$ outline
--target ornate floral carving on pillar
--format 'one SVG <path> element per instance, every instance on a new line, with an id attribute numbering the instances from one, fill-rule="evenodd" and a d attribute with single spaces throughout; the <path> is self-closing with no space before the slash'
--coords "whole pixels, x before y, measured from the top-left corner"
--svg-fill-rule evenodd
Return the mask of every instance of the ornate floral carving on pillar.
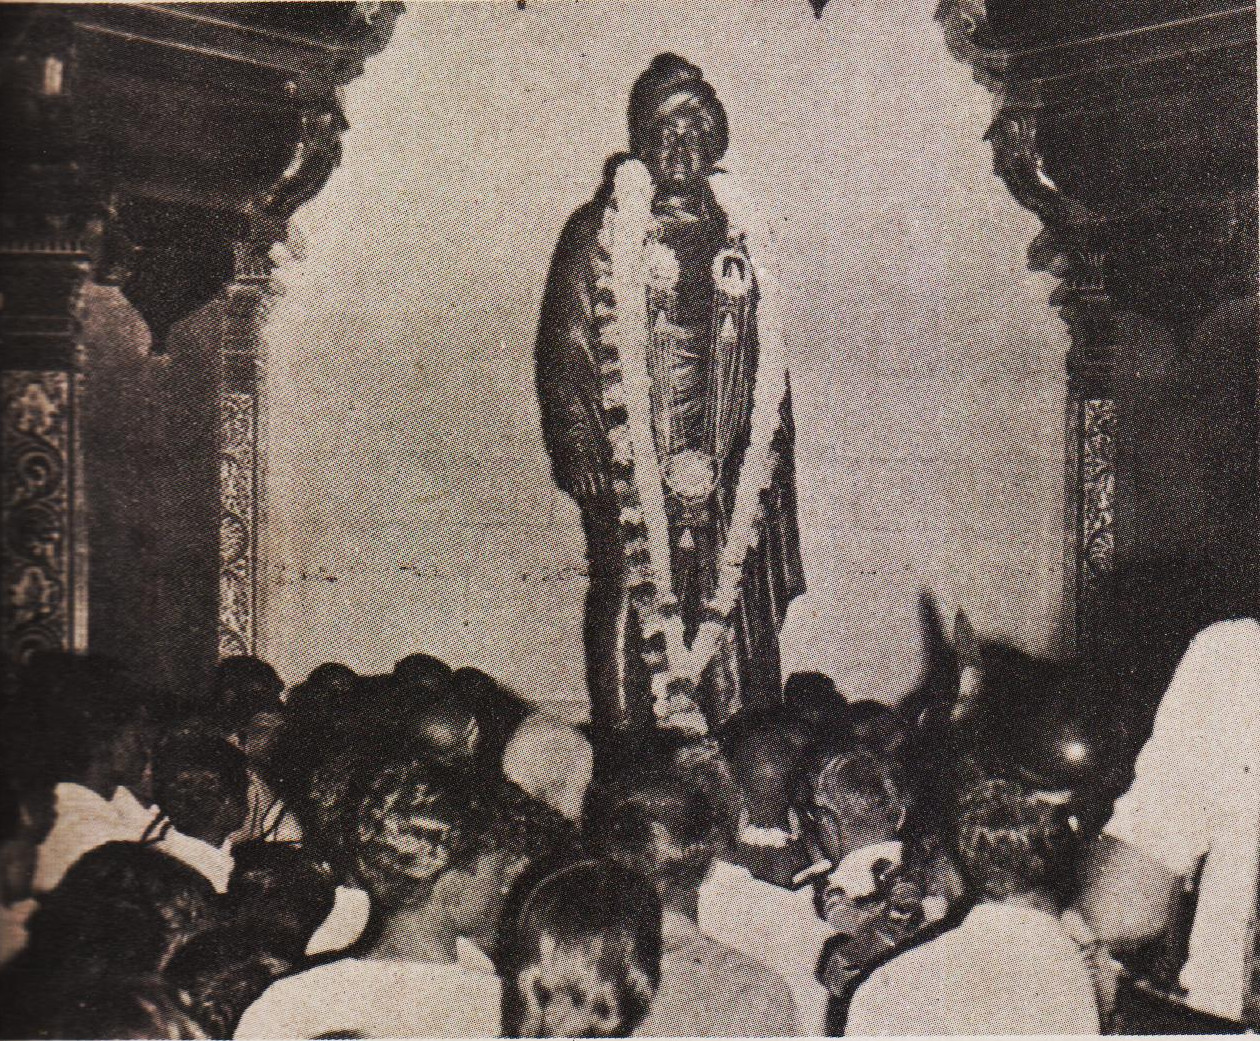
<path id="1" fill-rule="evenodd" d="M 78 450 L 78 382 L 93 360 L 79 358 L 77 301 L 87 278 L 116 286 L 149 326 L 151 351 L 162 352 L 172 328 L 216 298 L 222 307 L 219 410 L 220 594 L 218 651 L 229 655 L 253 650 L 257 608 L 256 553 L 260 487 L 257 330 L 270 286 L 270 248 L 285 239 L 288 217 L 322 188 L 340 160 L 340 136 L 346 125 L 337 95 L 388 42 L 402 3 L 210 4 L 21 4 L 0 11 L 0 29 L 11 44 L 2 57 L 6 146 L 0 153 L 0 357 L 3 369 L 3 651 L 10 662 L 43 647 L 84 649 L 87 629 L 85 523 Z M 93 517 L 93 523 L 125 524 L 125 518 Z"/>
<path id="2" fill-rule="evenodd" d="M 255 653 L 256 645 L 258 598 L 258 528 L 262 489 L 259 451 L 260 327 L 273 291 L 270 260 L 264 251 L 261 256 L 247 243 L 237 244 L 235 280 L 225 289 L 220 352 L 221 373 L 218 397 L 219 422 L 220 554 L 218 644 L 220 657 Z"/>
<path id="3" fill-rule="evenodd" d="M 1256 190 L 1255 13 L 1253 6 L 1208 0 L 1187 17 L 1184 4 L 1126 0 L 1101 5 L 1063 4 L 1046 0 L 943 0 L 937 10 L 948 48 L 994 96 L 996 115 L 986 135 L 994 151 L 994 169 L 1018 202 L 1038 216 L 1044 227 L 1028 249 L 1029 266 L 1062 280 L 1049 298 L 1068 326 L 1066 448 L 1066 636 L 1080 654 L 1093 654 L 1108 633 L 1141 632 L 1140 614 L 1117 624 L 1114 599 L 1123 572 L 1145 574 L 1143 581 L 1173 581 L 1161 539 L 1183 546 L 1205 543 L 1199 532 L 1173 529 L 1197 523 L 1168 507 L 1189 489 L 1167 488 L 1158 448 L 1151 448 L 1147 401 L 1174 402 L 1178 393 L 1195 394 L 1193 376 L 1166 377 L 1142 330 L 1153 328 L 1185 358 L 1203 351 L 1214 335 L 1235 369 L 1247 361 L 1211 319 L 1221 303 L 1255 297 L 1255 233 Z M 1236 495 L 1211 473 L 1210 448 L 1183 475 L 1203 495 L 1202 513 L 1219 497 L 1244 514 L 1255 509 L 1255 492 Z M 1134 585 L 1123 593 L 1129 613 L 1142 595 Z M 1193 426 L 1171 414 L 1165 425 Z"/>

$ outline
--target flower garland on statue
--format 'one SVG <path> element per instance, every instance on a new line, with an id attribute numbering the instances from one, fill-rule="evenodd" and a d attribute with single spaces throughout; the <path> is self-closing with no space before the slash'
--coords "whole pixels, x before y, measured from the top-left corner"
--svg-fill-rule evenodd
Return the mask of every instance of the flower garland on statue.
<path id="1" fill-rule="evenodd" d="M 654 713 L 667 725 L 704 732 L 706 724 L 690 695 L 718 651 L 739 596 L 746 558 L 756 545 L 764 518 L 763 494 L 770 489 L 779 463 L 775 442 L 787 380 L 780 321 L 781 304 L 776 283 L 767 262 L 771 254 L 769 230 L 729 172 L 710 175 L 712 192 L 726 215 L 732 236 L 742 236 L 749 250 L 759 296 L 755 319 L 759 350 L 753 396 L 750 438 L 739 472 L 727 540 L 720 555 L 715 592 L 705 605 L 704 619 L 690 647 L 686 645 L 676 597 L 673 592 L 668 520 L 651 415 L 651 379 L 648 367 L 647 288 L 671 289 L 679 276 L 676 260 L 667 248 L 653 248 L 649 235 L 654 187 L 645 165 L 631 158 L 617 167 L 611 201 L 605 210 L 598 241 L 611 262 L 600 287 L 613 302 L 596 305 L 602 326 L 597 345 L 602 400 L 613 450 L 614 479 L 624 543 L 629 594 L 643 628 L 645 658 L 653 674 Z"/>

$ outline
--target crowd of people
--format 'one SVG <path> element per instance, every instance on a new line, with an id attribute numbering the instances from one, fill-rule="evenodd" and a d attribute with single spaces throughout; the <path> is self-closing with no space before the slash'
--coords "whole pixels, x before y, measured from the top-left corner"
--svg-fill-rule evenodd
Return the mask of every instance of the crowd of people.
<path id="1" fill-rule="evenodd" d="M 217 1038 L 905 1035 L 975 1033 L 1098 1034 L 1103 1021 L 1089 949 L 1065 914 L 1088 829 L 1073 798 L 957 743 L 945 770 L 923 744 L 934 709 L 848 701 L 822 674 L 789 676 L 781 703 L 743 709 L 704 738 L 663 728 L 599 734 L 554 718 L 483 673 L 415 654 L 384 675 L 364 676 L 331 662 L 287 690 L 271 666 L 253 657 L 223 660 L 211 690 L 173 703 L 144 694 L 116 665 L 90 657 L 55 653 L 32 658 L 5 704 L 6 775 L 3 793 L 4 1037 Z"/>

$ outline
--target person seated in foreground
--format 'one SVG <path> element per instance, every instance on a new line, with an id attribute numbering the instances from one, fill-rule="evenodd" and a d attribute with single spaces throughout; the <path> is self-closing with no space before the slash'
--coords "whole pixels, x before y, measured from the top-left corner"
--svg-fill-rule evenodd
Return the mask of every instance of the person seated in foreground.
<path id="1" fill-rule="evenodd" d="M 1210 625 L 1193 639 L 1177 667 L 1156 714 L 1153 730 L 1138 756 L 1131 785 L 1118 801 L 1088 857 L 1082 891 L 1076 903 L 1082 942 L 1096 946 L 1105 1009 L 1115 998 L 1116 966 L 1101 955 L 1130 955 L 1169 930 L 1177 903 L 1187 895 L 1187 879 L 1199 877 L 1184 963 L 1175 965 L 1168 986 L 1189 1009 L 1228 1023 L 1191 1023 L 1183 1016 L 1177 1032 L 1232 1030 L 1231 1023 L 1260 1028 L 1251 968 L 1254 947 L 1252 904 L 1256 890 L 1257 836 L 1260 832 L 1260 715 L 1254 710 L 1260 695 L 1260 618 L 1238 617 Z"/>
<path id="2" fill-rule="evenodd" d="M 716 858 L 734 837 L 710 794 L 668 776 L 652 778 L 646 771 L 605 796 L 587 811 L 588 840 L 598 852 L 648 878 L 656 888 L 663 905 L 661 984 L 647 1016 L 634 1033 L 641 1036 L 794 1036 L 800 1033 L 792 993 L 781 976 L 765 965 L 701 933 L 698 922 L 699 891 Z"/>
<path id="3" fill-rule="evenodd" d="M 155 814 L 147 804 L 146 777 L 149 765 L 152 726 L 134 691 L 114 662 L 89 656 L 46 654 L 32 661 L 24 678 L 24 696 L 44 698 L 50 721 L 47 736 L 55 745 L 54 824 L 39 849 L 32 887 L 36 894 L 49 892 L 56 887 L 69 867 L 88 851 L 110 841 L 139 841 Z"/>
<path id="4" fill-rule="evenodd" d="M 501 988 L 488 959 L 462 938 L 484 931 L 486 920 L 497 917 L 503 898 L 502 864 L 490 842 L 490 809 L 467 789 L 466 776 L 433 763 L 414 762 L 381 768 L 358 807 L 351 847 L 355 873 L 369 896 L 372 915 L 362 939 L 345 955 L 276 982 L 246 1011 L 234 1036 L 241 1038 L 308 1038 L 334 1032 L 373 1037 L 490 1037 L 499 1033 Z"/>
<path id="5" fill-rule="evenodd" d="M 855 990 L 844 1031 L 856 1036 L 1057 1035 L 1098 1035 L 1099 1021 L 1092 980 L 1084 954 L 1060 923 L 1064 882 L 1070 877 L 1077 837 L 1070 811 L 1060 802 L 1009 778 L 980 778 L 960 793 L 950 842 L 977 902 L 960 925 L 880 966 Z"/>
<path id="6" fill-rule="evenodd" d="M 196 870 L 152 846 L 131 842 L 110 842 L 86 852 L 67 872 L 29 920 L 30 940 L 25 950 L 0 974 L 0 1006 L 4 1009 L 3 1032 L 6 1037 L 74 1036 L 56 1033 L 55 1023 L 67 1004 L 86 991 L 109 988 L 116 980 L 162 973 L 174 952 L 217 921 L 216 897 L 208 881 Z"/>
<path id="7" fill-rule="evenodd" d="M 226 891 L 233 866 L 232 841 L 247 822 L 249 779 L 245 754 L 220 736 L 208 731 L 182 730 L 162 741 L 155 752 L 153 771 L 154 794 L 161 814 L 146 831 L 145 839 L 201 871 L 220 894 Z"/>
<path id="8" fill-rule="evenodd" d="M 660 982 L 662 907 L 655 889 L 645 878 L 610 861 L 584 860 L 556 870 L 531 887 L 503 942 L 503 1032 L 506 1037 L 628 1037 L 644 1019 Z"/>
<path id="9" fill-rule="evenodd" d="M 943 918 L 959 894 L 951 865 L 927 855 L 921 845 L 906 841 L 903 831 L 911 805 L 900 767 L 883 755 L 859 746 L 852 751 L 823 757 L 807 780 L 802 808 L 810 844 L 817 854 L 817 861 L 797 878 L 813 883 L 817 911 L 835 932 L 822 963 L 822 978 L 834 999 L 832 1017 L 840 1018 L 858 980 L 926 927 Z"/>

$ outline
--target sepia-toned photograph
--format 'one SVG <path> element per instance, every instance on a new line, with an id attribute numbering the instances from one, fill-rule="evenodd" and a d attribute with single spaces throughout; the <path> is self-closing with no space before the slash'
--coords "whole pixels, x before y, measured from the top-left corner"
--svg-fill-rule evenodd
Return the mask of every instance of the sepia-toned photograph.
<path id="1" fill-rule="evenodd" d="M 957 1036 L 1239 1034 L 1260 1030 L 1260 352 L 1256 3 L 1233 0 L 493 0 L 0 3 L 0 652 L 0 1037 L 31 1039 Z"/>

